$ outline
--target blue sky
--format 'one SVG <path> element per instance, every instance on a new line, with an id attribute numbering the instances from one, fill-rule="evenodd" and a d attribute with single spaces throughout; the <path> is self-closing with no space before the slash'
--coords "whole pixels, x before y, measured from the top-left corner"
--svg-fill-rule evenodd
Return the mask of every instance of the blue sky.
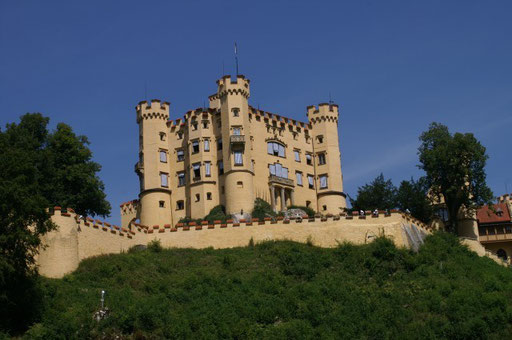
<path id="1" fill-rule="evenodd" d="M 119 203 L 138 197 L 138 181 L 133 169 L 137 156 L 138 141 L 134 105 L 145 98 L 145 86 L 148 99 L 157 98 L 171 102 L 171 119 L 181 117 L 187 110 L 200 107 L 216 89 L 215 80 L 222 75 L 223 65 L 226 74 L 234 74 L 233 42 L 238 41 L 241 72 L 251 79 L 251 104 L 264 110 L 305 121 L 306 106 L 328 101 L 329 96 L 342 107 L 339 126 L 345 191 L 354 196 L 358 187 L 372 180 L 381 172 L 397 185 L 403 180 L 423 175 L 417 168 L 418 137 L 434 120 L 447 125 L 451 131 L 473 132 L 486 148 L 490 157 L 487 168 L 488 183 L 496 195 L 512 191 L 512 40 L 512 1 L 251 1 L 6 1 L 0 2 L 0 125 L 15 121 L 25 112 L 40 112 L 50 117 L 52 126 L 59 122 L 70 124 L 76 132 L 89 137 L 95 160 L 103 166 L 100 176 L 105 183 L 107 196 L 113 207 L 111 221 L 119 224 Z"/>

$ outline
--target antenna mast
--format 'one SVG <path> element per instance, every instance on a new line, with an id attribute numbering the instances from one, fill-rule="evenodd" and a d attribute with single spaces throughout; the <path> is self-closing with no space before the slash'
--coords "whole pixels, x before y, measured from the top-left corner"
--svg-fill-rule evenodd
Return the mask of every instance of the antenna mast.
<path id="1" fill-rule="evenodd" d="M 237 44 L 235 41 L 234 48 L 235 55 L 236 71 L 236 75 L 237 77 L 239 72 L 238 63 L 237 46 Z"/>

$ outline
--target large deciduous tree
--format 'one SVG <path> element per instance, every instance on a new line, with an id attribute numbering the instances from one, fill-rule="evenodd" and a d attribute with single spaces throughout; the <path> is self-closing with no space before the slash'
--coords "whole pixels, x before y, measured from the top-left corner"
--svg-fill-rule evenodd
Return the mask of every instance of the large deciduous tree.
<path id="1" fill-rule="evenodd" d="M 64 124 L 59 124 L 55 132 L 49 132 L 47 127 L 49 119 L 39 114 L 27 114 L 22 116 L 19 124 L 8 124 L 5 130 L 0 132 L 0 327 L 16 331 L 21 329 L 31 322 L 37 309 L 34 305 L 37 301 L 37 270 L 35 266 L 35 257 L 41 245 L 40 237 L 56 227 L 50 221 L 47 209 L 56 205 L 75 208 L 78 213 L 85 215 L 107 215 L 111 208 L 105 197 L 103 184 L 97 176 L 100 166 L 91 160 L 92 156 L 85 137 L 75 135 L 70 127 Z"/>
<path id="2" fill-rule="evenodd" d="M 358 188 L 358 190 L 356 199 L 350 199 L 353 209 L 362 210 L 369 210 L 380 209 L 382 210 L 395 208 L 396 204 L 396 188 L 390 180 L 385 180 L 385 179 L 382 173 L 374 179 L 371 183 Z"/>
<path id="3" fill-rule="evenodd" d="M 397 191 L 396 200 L 397 208 L 403 211 L 410 211 L 411 215 L 427 224 L 432 220 L 434 213 L 434 208 L 428 197 L 428 186 L 425 178 L 421 177 L 419 180 L 415 181 L 412 177 L 410 181 L 402 181 Z"/>
<path id="4" fill-rule="evenodd" d="M 483 204 L 489 203 L 493 195 L 486 183 L 485 165 L 488 158 L 485 147 L 470 133 L 456 133 L 452 135 L 446 126 L 439 123 L 432 123 L 427 131 L 420 136 L 421 144 L 418 151 L 420 163 L 419 167 L 425 171 L 427 184 L 431 194 L 438 202 L 444 202 L 448 213 L 447 230 L 457 233 L 457 220 L 462 208 L 466 209 L 469 214 Z"/>

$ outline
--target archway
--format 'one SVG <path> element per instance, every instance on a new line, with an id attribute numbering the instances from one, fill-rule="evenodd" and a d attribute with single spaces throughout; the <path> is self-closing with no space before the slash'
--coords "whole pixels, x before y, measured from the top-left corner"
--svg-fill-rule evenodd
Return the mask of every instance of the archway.
<path id="1" fill-rule="evenodd" d="M 497 252 L 497 256 L 503 259 L 503 260 L 507 260 L 508 257 L 506 251 L 502 249 L 499 249 Z"/>

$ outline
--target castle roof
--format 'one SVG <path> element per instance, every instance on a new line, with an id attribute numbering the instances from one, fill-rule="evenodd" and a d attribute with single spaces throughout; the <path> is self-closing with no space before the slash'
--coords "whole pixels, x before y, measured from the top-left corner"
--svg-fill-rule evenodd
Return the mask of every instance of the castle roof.
<path id="1" fill-rule="evenodd" d="M 486 205 L 481 208 L 477 210 L 477 217 L 479 224 L 501 223 L 506 222 L 510 222 L 512 221 L 509 210 L 505 201 L 500 203 L 494 204 L 494 211 L 490 209 L 490 207 Z"/>

